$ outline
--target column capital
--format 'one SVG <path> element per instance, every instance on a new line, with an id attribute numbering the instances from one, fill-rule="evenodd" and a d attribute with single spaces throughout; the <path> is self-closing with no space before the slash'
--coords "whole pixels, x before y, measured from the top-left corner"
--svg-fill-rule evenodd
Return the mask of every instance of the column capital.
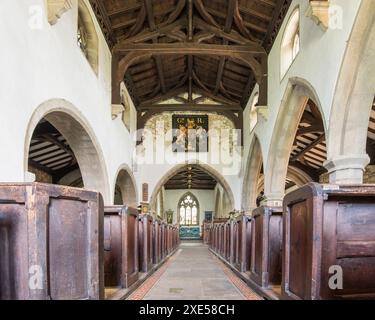
<path id="1" fill-rule="evenodd" d="M 362 154 L 360 155 L 344 155 L 336 156 L 328 160 L 324 164 L 324 166 L 328 171 L 330 179 L 330 183 L 337 184 L 363 184 L 363 174 L 367 165 L 370 163 L 370 157 L 366 154 Z"/>

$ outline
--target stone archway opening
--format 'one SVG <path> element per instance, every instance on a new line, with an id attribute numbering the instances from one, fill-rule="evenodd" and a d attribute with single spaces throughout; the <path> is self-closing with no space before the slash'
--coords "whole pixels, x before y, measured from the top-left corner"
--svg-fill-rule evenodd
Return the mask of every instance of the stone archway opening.
<path id="1" fill-rule="evenodd" d="M 25 180 L 62 185 L 87 189 L 100 192 L 106 203 L 109 203 L 109 191 L 107 178 L 105 164 L 98 147 L 96 141 L 90 133 L 89 127 L 74 112 L 74 107 L 67 102 L 62 100 L 51 100 L 41 105 L 34 114 L 30 122 L 27 134 L 25 148 L 25 163 L 26 175 Z"/>
<path id="2" fill-rule="evenodd" d="M 225 180 L 221 175 L 207 165 L 188 164 L 184 165 L 179 165 L 168 172 L 159 182 L 153 192 L 150 202 L 151 211 L 157 216 L 171 223 L 180 225 L 181 238 L 186 238 L 187 233 L 194 235 L 193 238 L 198 238 L 201 236 L 203 223 L 207 222 L 211 222 L 216 219 L 228 218 L 234 207 L 234 199 L 233 194 Z M 183 221 L 190 221 L 185 212 L 183 220 L 180 216 L 181 200 L 187 193 L 199 203 L 199 221 L 194 225 L 188 225 L 183 223 Z"/>
<path id="3" fill-rule="evenodd" d="M 314 91 L 310 85 L 299 79 L 293 79 L 286 93 L 286 99 L 283 100 L 284 104 L 278 117 L 272 138 L 267 167 L 265 174 L 265 192 L 267 199 L 267 204 L 275 206 L 281 206 L 283 198 L 285 194 L 285 182 L 289 191 L 311 181 L 318 182 L 323 179 L 326 172 L 324 167 L 327 157 L 326 129 L 318 99 Z"/>
<path id="4" fill-rule="evenodd" d="M 114 203 L 116 205 L 125 205 L 133 208 L 137 208 L 138 204 L 138 199 L 136 186 L 135 181 L 133 177 L 129 172 L 129 171 L 125 169 L 121 169 L 118 174 L 116 180 L 115 186 Z"/>
<path id="5" fill-rule="evenodd" d="M 84 186 L 81 170 L 76 156 L 64 135 L 50 122 L 46 118 L 42 118 L 37 125 L 32 135 L 31 142 L 29 146 L 28 161 L 28 172 L 33 174 L 35 176 L 30 180 L 35 180 L 35 182 L 54 184 L 83 188 Z"/>

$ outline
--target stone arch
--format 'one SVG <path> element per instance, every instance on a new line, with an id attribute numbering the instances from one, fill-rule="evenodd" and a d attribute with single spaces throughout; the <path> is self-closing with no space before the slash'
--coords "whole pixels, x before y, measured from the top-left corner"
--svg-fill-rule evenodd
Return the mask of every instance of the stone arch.
<path id="1" fill-rule="evenodd" d="M 313 182 L 313 179 L 307 174 L 303 171 L 289 164 L 287 174 L 287 178 L 291 179 L 298 187 L 301 187 L 310 182 Z"/>
<path id="2" fill-rule="evenodd" d="M 50 122 L 66 139 L 75 155 L 79 164 L 84 185 L 86 189 L 98 191 L 101 193 L 106 203 L 110 203 L 110 191 L 107 172 L 104 157 L 99 144 L 91 128 L 87 122 L 77 109 L 68 101 L 61 99 L 51 99 L 41 104 L 36 110 L 30 119 L 25 138 L 24 157 L 24 168 L 25 176 L 28 169 L 28 157 L 30 144 L 33 133 L 40 120 L 44 118 Z"/>
<path id="3" fill-rule="evenodd" d="M 299 78 L 292 78 L 290 79 L 279 110 L 272 136 L 265 171 L 265 194 L 270 205 L 280 206 L 284 196 L 285 182 L 287 175 L 290 154 L 299 123 L 306 106 L 307 102 L 311 99 L 318 108 L 321 114 L 323 115 L 321 104 L 313 87 L 306 80 Z M 323 118 L 324 131 L 327 132 L 324 116 Z"/>
<path id="4" fill-rule="evenodd" d="M 242 190 L 242 210 L 246 212 L 251 212 L 256 206 L 256 200 L 259 193 L 258 190 L 258 183 L 260 175 L 262 164 L 263 166 L 263 159 L 261 147 L 258 137 L 254 134 L 251 144 L 244 178 Z"/>
<path id="5" fill-rule="evenodd" d="M 329 145 L 328 154 L 328 159 L 325 165 L 330 175 L 330 183 L 362 183 L 364 170 L 369 162 L 369 158 L 366 152 L 367 131 L 375 90 L 375 0 L 362 0 L 348 43 L 336 87 L 331 110 L 328 140 Z"/>
<path id="6" fill-rule="evenodd" d="M 122 200 L 122 204 L 135 208 L 137 208 L 138 204 L 138 194 L 136 182 L 134 177 L 128 165 L 122 165 L 117 172 L 116 177 L 114 183 L 113 190 L 115 190 L 117 185 L 121 191 Z"/>
<path id="7" fill-rule="evenodd" d="M 230 204 L 231 208 L 234 208 L 235 202 L 233 193 L 228 183 L 222 175 L 208 164 L 200 163 L 196 163 L 195 161 L 192 163 L 188 163 L 180 164 L 175 166 L 166 173 L 159 181 L 154 188 L 154 189 L 150 198 L 150 208 L 152 209 L 155 207 L 157 196 L 160 191 L 165 184 L 175 175 L 180 171 L 186 167 L 190 165 L 198 166 L 201 169 L 216 179 L 216 180 L 222 187 L 228 196 L 228 200 Z"/>

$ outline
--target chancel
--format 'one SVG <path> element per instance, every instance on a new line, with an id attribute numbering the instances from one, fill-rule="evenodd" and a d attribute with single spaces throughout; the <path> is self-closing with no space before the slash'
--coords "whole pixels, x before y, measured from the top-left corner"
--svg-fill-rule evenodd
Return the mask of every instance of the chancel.
<path id="1" fill-rule="evenodd" d="M 375 299 L 375 0 L 33 0 L 0 0 L 0 40 L 0 148 L 3 152 L 0 162 L 0 300 L 340 300 Z M 174 310 L 168 307 L 155 308 L 149 304 L 139 314 L 172 316 Z"/>

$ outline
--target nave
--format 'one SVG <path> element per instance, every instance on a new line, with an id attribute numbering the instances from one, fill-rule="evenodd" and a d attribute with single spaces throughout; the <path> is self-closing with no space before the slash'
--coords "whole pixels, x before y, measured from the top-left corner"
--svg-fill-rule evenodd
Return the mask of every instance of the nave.
<path id="1" fill-rule="evenodd" d="M 3 155 L 0 159 L 0 300 L 58 300 L 193 299 L 374 300 L 375 294 L 375 0 L 32 0 L 0 0 L 0 149 Z"/>
<path id="2" fill-rule="evenodd" d="M 262 299 L 250 289 L 246 285 L 243 281 L 239 278 L 210 251 L 208 246 L 199 241 L 183 241 L 177 251 L 161 269 L 154 279 L 147 280 L 142 286 L 129 296 L 128 300 L 230 300 L 258 300 Z"/>

